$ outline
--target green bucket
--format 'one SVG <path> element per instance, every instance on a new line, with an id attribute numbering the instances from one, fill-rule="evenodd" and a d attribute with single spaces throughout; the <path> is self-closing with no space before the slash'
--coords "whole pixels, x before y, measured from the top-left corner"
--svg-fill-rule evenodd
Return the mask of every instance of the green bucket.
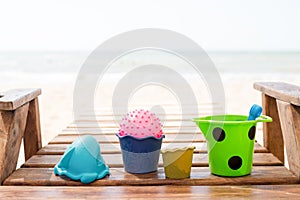
<path id="1" fill-rule="evenodd" d="M 199 127 L 206 138 L 209 157 L 209 165 L 211 172 L 215 175 L 232 177 L 249 175 L 251 173 L 256 129 L 257 122 L 271 122 L 272 118 L 265 116 L 261 116 L 253 120 L 247 120 L 248 116 L 240 115 L 218 115 L 214 116 L 210 116 L 198 118 L 194 118 L 193 120 Z"/>

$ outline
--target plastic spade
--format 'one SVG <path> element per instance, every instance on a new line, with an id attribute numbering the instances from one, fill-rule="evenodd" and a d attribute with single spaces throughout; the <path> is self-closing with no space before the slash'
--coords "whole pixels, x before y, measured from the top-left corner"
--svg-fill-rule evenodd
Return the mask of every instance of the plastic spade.
<path id="1" fill-rule="evenodd" d="M 258 105 L 254 104 L 251 108 L 249 113 L 248 120 L 254 120 L 261 115 L 262 111 L 262 107 Z"/>

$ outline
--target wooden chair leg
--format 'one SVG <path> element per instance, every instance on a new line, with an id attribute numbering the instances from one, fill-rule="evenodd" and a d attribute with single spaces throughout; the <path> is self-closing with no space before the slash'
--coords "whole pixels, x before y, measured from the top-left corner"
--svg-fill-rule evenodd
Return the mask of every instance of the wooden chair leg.
<path id="1" fill-rule="evenodd" d="M 28 113 L 26 126 L 24 134 L 24 139 L 23 137 L 24 143 L 25 161 L 29 159 L 31 156 L 35 155 L 37 151 L 41 149 L 42 146 L 41 137 L 40 119 L 39 110 L 38 98 L 35 98 L 35 99 L 29 102 L 29 108 Z"/>
<path id="2" fill-rule="evenodd" d="M 283 163 L 284 163 L 284 144 L 281 127 L 280 125 L 280 121 L 278 113 L 277 104 L 276 99 L 267 95 L 263 93 L 262 96 L 262 102 L 264 114 L 268 116 L 272 117 L 273 121 L 272 123 L 265 123 L 263 124 L 263 128 L 264 138 L 263 136 L 264 142 L 264 146 L 274 155 Z"/>
<path id="3" fill-rule="evenodd" d="M 22 137 L 25 129 L 26 124 L 26 120 L 28 112 L 29 104 L 27 103 L 15 110 L 10 111 L 6 111 L 0 112 L 1 117 L 0 118 L 0 123 L 1 127 L 0 128 L 0 183 L 2 184 L 3 180 L 9 176 L 16 168 L 19 154 L 20 146 L 22 141 Z"/>
<path id="4" fill-rule="evenodd" d="M 278 108 L 280 120 L 283 133 L 284 141 L 286 145 L 286 152 L 290 170 L 300 179 L 300 107 L 292 105 L 289 103 L 278 100 L 277 101 Z"/>

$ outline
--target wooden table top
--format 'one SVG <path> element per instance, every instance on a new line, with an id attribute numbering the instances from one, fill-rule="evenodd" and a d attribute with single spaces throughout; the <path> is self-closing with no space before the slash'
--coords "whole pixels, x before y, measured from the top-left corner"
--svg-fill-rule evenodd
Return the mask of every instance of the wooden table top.
<path id="1" fill-rule="evenodd" d="M 284 199 L 300 199 L 300 189 L 299 185 L 244 185 L 242 186 L 133 186 L 115 187 L 111 186 L 101 187 L 90 187 L 72 186 L 66 187 L 58 186 L 44 187 L 46 186 L 38 187 L 22 186 L 24 187 L 4 186 L 0 187 L 0 199 L 20 199 L 24 200 L 27 199 L 32 200 L 44 198 L 51 199 L 99 199 L 103 198 L 116 199 L 216 199 Z"/>
<path id="2" fill-rule="evenodd" d="M 294 175 L 272 154 L 266 149 L 256 142 L 254 155 L 252 172 L 250 175 L 241 177 L 220 177 L 211 174 L 208 165 L 208 157 L 205 139 L 199 131 L 198 127 L 189 121 L 189 116 L 182 118 L 175 114 L 165 121 L 164 132 L 166 137 L 163 143 L 163 147 L 170 146 L 175 147 L 190 144 L 196 146 L 193 158 L 191 177 L 186 179 L 178 180 L 165 178 L 163 166 L 160 158 L 158 171 L 147 174 L 130 174 L 124 171 L 121 152 L 118 139 L 115 135 L 118 129 L 118 125 L 110 115 L 105 112 L 96 116 L 96 121 L 91 119 L 89 115 L 85 115 L 79 120 L 72 123 L 36 154 L 24 163 L 21 168 L 12 173 L 4 182 L 4 186 L 0 187 L 0 197 L 4 195 L 16 197 L 25 198 L 26 194 L 30 194 L 32 199 L 44 196 L 54 198 L 57 196 L 64 198 L 74 198 L 76 193 L 76 198 L 96 198 L 107 196 L 114 198 L 159 198 L 157 197 L 173 198 L 226 197 L 230 198 L 234 197 L 257 198 L 263 196 L 271 198 L 288 197 L 292 197 L 299 198 L 300 189 L 298 185 L 299 179 Z M 111 174 L 103 179 L 94 182 L 86 186 L 80 182 L 71 180 L 69 178 L 57 176 L 53 173 L 53 167 L 57 163 L 68 146 L 78 137 L 86 134 L 93 135 L 100 143 L 102 155 L 106 163 L 110 168 Z M 184 126 L 181 132 L 176 131 L 180 125 Z M 86 190 L 87 186 L 104 186 L 102 187 L 91 187 Z M 44 186 L 42 187 L 27 187 L 29 186 Z M 102 129 L 99 133 L 99 125 Z"/>

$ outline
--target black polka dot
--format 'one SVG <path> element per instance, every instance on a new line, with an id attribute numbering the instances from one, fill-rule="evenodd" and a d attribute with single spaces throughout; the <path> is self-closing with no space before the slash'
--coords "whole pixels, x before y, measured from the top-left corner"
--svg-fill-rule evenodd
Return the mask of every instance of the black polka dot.
<path id="1" fill-rule="evenodd" d="M 213 136 L 216 141 L 220 142 L 224 140 L 225 138 L 225 131 L 223 129 L 219 128 L 215 128 L 213 131 Z"/>
<path id="2" fill-rule="evenodd" d="M 249 139 L 252 140 L 255 138 L 256 128 L 255 126 L 252 126 L 249 131 L 248 134 Z"/>
<path id="3" fill-rule="evenodd" d="M 242 161 L 241 157 L 237 156 L 233 156 L 228 160 L 228 164 L 231 169 L 235 170 L 239 169 L 242 165 Z"/>

